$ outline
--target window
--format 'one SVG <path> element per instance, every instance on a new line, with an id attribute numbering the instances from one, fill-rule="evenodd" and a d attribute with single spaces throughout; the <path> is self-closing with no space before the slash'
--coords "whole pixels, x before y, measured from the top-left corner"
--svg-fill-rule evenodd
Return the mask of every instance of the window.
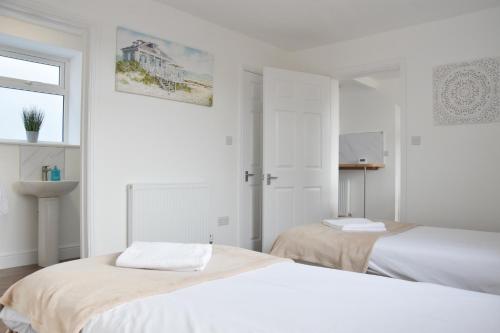
<path id="1" fill-rule="evenodd" d="M 66 135 L 65 130 L 66 126 L 68 103 L 66 82 L 68 82 L 67 74 L 65 70 L 66 61 L 48 56 L 17 50 L 0 48 L 0 139 L 15 140 L 27 140 L 22 119 L 22 109 L 34 106 L 42 110 L 45 116 L 39 135 L 39 141 L 64 143 Z"/>

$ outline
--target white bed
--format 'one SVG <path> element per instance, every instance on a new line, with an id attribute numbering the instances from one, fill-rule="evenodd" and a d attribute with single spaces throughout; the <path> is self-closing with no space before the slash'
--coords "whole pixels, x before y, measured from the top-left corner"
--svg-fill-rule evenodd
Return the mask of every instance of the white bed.
<path id="1" fill-rule="evenodd" d="M 413 281 L 434 283 L 474 291 L 490 293 L 500 295 L 500 233 L 457 229 L 406 225 L 386 220 L 386 227 L 390 230 L 387 234 L 359 232 L 345 232 L 317 223 L 302 225 L 287 230 L 278 236 L 273 246 L 271 254 L 301 262 L 362 273 L 367 272 L 385 276 Z"/>
<path id="2" fill-rule="evenodd" d="M 357 332 L 412 333 L 456 333 L 467 332 L 496 333 L 500 331 L 500 296 L 472 292 L 430 284 L 418 283 L 291 263 L 280 263 L 261 269 L 179 290 L 174 292 L 141 299 L 116 307 L 94 318 L 85 326 L 83 333 L 152 333 L 162 332 L 191 333 L 199 332 L 208 333 L 280 332 L 351 333 Z M 34 333 L 29 327 L 29 321 L 5 308 L 0 315 L 10 327 L 21 333 Z"/>
<path id="3" fill-rule="evenodd" d="M 374 246 L 369 263 L 369 271 L 381 275 L 414 281 L 435 283 L 465 289 L 497 294 L 500 294 L 500 233 L 420 226 L 396 235 L 380 238 Z"/>

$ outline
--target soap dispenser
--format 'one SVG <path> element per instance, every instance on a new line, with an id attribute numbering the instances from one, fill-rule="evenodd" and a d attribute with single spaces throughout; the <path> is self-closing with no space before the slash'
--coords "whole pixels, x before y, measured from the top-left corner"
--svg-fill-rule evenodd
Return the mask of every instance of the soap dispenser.
<path id="1" fill-rule="evenodd" d="M 51 174 L 51 181 L 60 181 L 61 179 L 60 173 L 60 169 L 56 166 L 54 166 L 51 171 L 50 176 Z"/>

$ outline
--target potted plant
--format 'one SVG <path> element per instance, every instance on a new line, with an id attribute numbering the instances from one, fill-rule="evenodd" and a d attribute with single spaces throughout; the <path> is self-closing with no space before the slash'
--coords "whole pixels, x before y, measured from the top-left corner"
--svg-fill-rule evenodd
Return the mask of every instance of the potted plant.
<path id="1" fill-rule="evenodd" d="M 36 106 L 32 106 L 28 108 L 23 108 L 23 120 L 28 142 L 32 143 L 36 143 L 38 140 L 39 131 L 44 119 L 44 112 Z"/>

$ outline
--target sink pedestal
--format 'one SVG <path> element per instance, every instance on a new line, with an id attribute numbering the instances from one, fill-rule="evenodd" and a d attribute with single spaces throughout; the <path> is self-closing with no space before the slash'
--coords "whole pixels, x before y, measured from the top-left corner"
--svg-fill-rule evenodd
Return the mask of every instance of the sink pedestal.
<path id="1" fill-rule="evenodd" d="M 38 266 L 45 267 L 59 263 L 59 236 L 59 198 L 38 198 Z"/>
<path id="2" fill-rule="evenodd" d="M 38 265 L 44 267 L 59 263 L 59 215 L 60 213 L 59 208 L 60 204 L 59 197 L 69 193 L 75 189 L 79 181 L 35 181 L 27 180 L 16 182 L 14 186 L 17 191 L 21 194 L 38 197 Z"/>

